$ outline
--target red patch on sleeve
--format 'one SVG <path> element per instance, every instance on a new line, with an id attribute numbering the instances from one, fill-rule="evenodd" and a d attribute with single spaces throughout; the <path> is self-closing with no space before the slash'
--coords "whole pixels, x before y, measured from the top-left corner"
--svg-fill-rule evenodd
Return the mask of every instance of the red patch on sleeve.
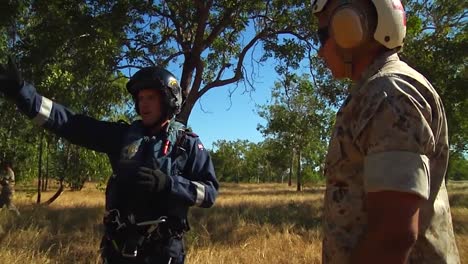
<path id="1" fill-rule="evenodd" d="M 393 8 L 396 10 L 398 10 L 402 12 L 403 14 L 403 25 L 406 26 L 406 15 L 403 5 L 400 0 L 393 0 L 392 3 Z"/>
<path id="2" fill-rule="evenodd" d="M 397 10 L 404 11 L 403 5 L 402 4 L 400 0 L 393 0 L 392 3 L 393 8 Z"/>

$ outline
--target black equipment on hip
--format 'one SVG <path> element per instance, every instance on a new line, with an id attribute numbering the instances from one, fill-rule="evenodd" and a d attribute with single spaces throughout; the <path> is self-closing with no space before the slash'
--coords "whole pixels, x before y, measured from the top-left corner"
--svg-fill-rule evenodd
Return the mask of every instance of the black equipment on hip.
<path id="1" fill-rule="evenodd" d="M 183 235 L 188 229 L 187 227 L 182 227 L 182 225 L 178 228 L 174 225 L 174 221 L 169 219 L 167 216 L 162 216 L 157 219 L 137 223 L 133 214 L 129 214 L 126 218 L 121 217 L 119 210 L 115 209 L 106 212 L 104 218 L 104 223 L 106 230 L 106 238 L 111 242 L 113 249 L 124 257 L 129 258 L 136 258 L 140 256 L 146 247 L 148 245 L 155 244 L 162 244 L 170 238 L 177 238 L 181 239 Z"/>

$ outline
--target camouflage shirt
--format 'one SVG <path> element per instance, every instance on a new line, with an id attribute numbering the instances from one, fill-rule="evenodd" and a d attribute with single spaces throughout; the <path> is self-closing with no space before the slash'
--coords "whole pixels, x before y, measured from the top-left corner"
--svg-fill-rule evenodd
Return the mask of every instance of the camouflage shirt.
<path id="1" fill-rule="evenodd" d="M 390 52 L 378 58 L 363 74 L 362 80 L 350 89 L 350 93 L 338 112 L 325 164 L 325 174 L 327 181 L 324 202 L 324 218 L 323 263 L 337 263 L 341 264 L 349 262 L 350 254 L 365 231 L 367 218 L 364 206 L 366 192 L 388 190 L 411 193 L 424 197 L 425 201 L 420 210 L 419 231 L 418 239 L 410 255 L 410 263 L 460 263 L 454 236 L 447 192 L 444 180 L 447 167 L 449 148 L 445 112 L 440 98 L 429 82 L 420 74 L 400 60 L 396 53 Z"/>

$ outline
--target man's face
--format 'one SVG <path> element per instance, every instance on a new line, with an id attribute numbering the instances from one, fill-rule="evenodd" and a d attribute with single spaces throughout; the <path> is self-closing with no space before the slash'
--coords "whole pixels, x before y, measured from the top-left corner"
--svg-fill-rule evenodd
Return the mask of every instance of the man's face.
<path id="1" fill-rule="evenodd" d="M 161 106 L 162 98 L 161 91 L 156 89 L 141 89 L 138 94 L 138 109 L 144 126 L 151 126 L 160 120 L 162 114 L 161 111 Z"/>
<path id="2" fill-rule="evenodd" d="M 330 33 L 328 29 L 329 21 L 329 16 L 328 12 L 323 12 L 318 14 L 318 25 L 319 29 L 318 33 L 320 37 L 321 41 L 321 46 L 318 53 L 319 57 L 323 59 L 326 65 L 331 71 L 333 75 L 336 79 L 340 79 L 345 78 L 345 65 L 339 53 L 338 47 L 333 37 Z"/>

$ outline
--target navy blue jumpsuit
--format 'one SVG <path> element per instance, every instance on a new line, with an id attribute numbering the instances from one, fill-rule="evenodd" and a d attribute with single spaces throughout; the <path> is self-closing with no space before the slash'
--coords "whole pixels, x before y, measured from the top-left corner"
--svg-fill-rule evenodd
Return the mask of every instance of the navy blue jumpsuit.
<path id="1" fill-rule="evenodd" d="M 109 182 L 106 192 L 106 210 L 118 209 L 122 219 L 131 214 L 135 216 L 135 222 L 154 220 L 162 216 L 167 216 L 172 227 L 178 232 L 188 230 L 187 215 L 189 207 L 194 206 L 209 208 L 214 204 L 218 191 L 218 183 L 209 153 L 195 134 L 188 132 L 184 132 L 181 124 L 172 120 L 166 130 L 157 135 L 149 135 L 139 121 L 129 124 L 117 122 L 100 121 L 84 115 L 76 114 L 65 107 L 37 93 L 32 85 L 25 83 L 15 101 L 20 111 L 39 125 L 77 145 L 107 154 L 113 169 L 114 173 Z M 166 191 L 156 194 L 145 201 L 137 200 L 126 195 L 124 186 L 116 186 L 119 174 L 131 173 L 134 168 L 141 165 L 159 169 L 170 176 L 169 185 Z M 175 263 L 183 263 L 185 253 L 181 245 L 182 241 L 164 241 L 162 247 L 171 253 L 163 252 L 158 249 L 145 248 L 143 255 L 136 258 L 124 258 L 120 259 L 119 252 L 124 241 L 112 241 L 113 237 L 108 237 L 103 240 L 104 256 L 111 263 L 168 263 L 168 257 Z"/>

